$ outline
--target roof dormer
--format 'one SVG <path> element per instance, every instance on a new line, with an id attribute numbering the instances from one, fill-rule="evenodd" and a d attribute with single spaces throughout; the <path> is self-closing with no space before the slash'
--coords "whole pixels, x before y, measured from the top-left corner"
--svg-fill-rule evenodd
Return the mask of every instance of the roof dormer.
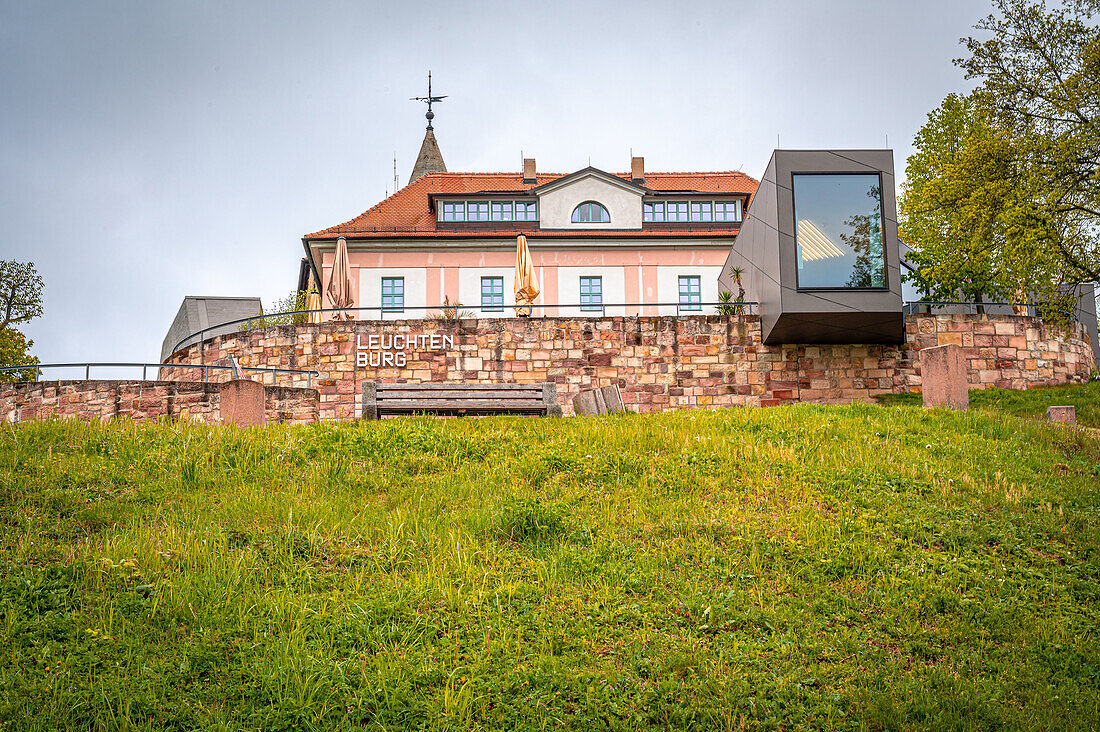
<path id="1" fill-rule="evenodd" d="M 638 230 L 642 228 L 641 203 L 642 196 L 649 192 L 647 188 L 594 168 L 589 167 L 535 188 L 531 192 L 539 198 L 540 225 L 542 229 L 599 229 Z"/>

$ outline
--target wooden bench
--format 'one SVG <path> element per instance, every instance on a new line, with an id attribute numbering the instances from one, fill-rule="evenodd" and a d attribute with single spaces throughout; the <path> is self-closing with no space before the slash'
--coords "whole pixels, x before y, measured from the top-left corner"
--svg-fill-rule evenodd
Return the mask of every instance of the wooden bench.
<path id="1" fill-rule="evenodd" d="M 562 412 L 557 400 L 556 383 L 508 384 L 453 383 L 389 384 L 367 382 L 363 384 L 362 419 L 376 420 L 387 414 L 393 415 L 423 413 L 454 415 L 524 414 L 561 417 Z"/>

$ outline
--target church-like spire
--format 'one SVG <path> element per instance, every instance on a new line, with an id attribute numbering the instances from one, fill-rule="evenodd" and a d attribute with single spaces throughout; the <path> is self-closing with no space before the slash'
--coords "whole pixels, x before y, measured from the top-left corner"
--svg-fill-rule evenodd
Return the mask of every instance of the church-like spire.
<path id="1" fill-rule="evenodd" d="M 431 74 L 429 70 L 428 81 L 428 93 L 426 97 L 416 97 L 411 100 L 426 102 L 428 107 L 425 117 L 428 122 L 423 142 L 412 171 L 409 181 L 411 183 L 426 173 L 435 172 L 446 172 L 446 166 L 435 137 L 432 122 L 435 116 L 431 104 L 443 101 L 447 95 L 433 97 L 431 87 Z"/>

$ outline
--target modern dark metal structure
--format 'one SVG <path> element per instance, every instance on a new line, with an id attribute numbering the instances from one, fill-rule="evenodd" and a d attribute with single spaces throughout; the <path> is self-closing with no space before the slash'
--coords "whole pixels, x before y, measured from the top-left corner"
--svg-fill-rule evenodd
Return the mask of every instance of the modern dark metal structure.
<path id="1" fill-rule="evenodd" d="M 798 343 L 902 343 L 904 328 L 892 150 L 774 150 L 720 278 L 720 289 L 739 293 L 734 270 L 739 267 L 746 300 L 759 302 L 763 340 L 767 344 Z"/>

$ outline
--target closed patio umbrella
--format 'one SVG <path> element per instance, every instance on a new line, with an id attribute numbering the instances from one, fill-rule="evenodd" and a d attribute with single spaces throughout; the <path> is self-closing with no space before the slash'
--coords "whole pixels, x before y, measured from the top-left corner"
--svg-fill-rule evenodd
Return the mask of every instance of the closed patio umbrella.
<path id="1" fill-rule="evenodd" d="M 350 277 L 350 265 L 346 242 L 346 238 L 340 237 L 337 241 L 334 264 L 326 290 L 332 308 L 347 308 L 353 306 L 352 293 L 352 283 Z M 333 320 L 354 320 L 354 313 L 338 312 L 333 315 Z"/>
<path id="2" fill-rule="evenodd" d="M 322 306 L 320 293 L 314 292 L 310 292 L 308 298 L 306 306 L 307 310 L 319 310 Z M 311 312 L 309 315 L 309 322 L 314 323 L 320 323 L 322 314 L 318 312 Z"/>
<path id="3" fill-rule="evenodd" d="M 517 239 L 517 248 L 515 272 L 515 291 L 516 315 L 522 317 L 528 317 L 531 312 L 530 306 L 540 294 L 539 284 L 535 275 L 531 256 L 525 236 L 521 234 Z"/>

